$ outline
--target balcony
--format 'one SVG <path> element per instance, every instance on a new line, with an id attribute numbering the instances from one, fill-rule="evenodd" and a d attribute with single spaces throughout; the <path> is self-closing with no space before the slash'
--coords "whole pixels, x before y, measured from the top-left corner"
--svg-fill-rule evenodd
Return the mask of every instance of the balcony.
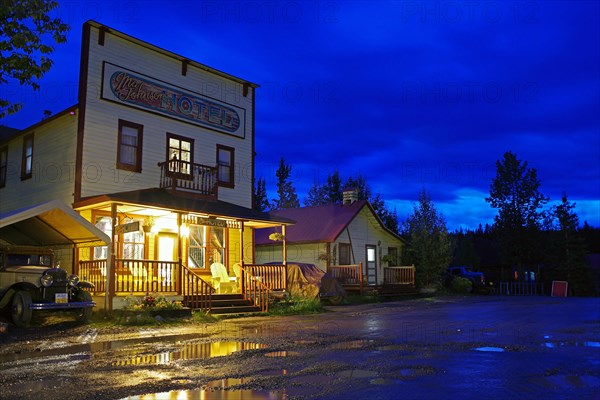
<path id="1" fill-rule="evenodd" d="M 174 160 L 157 163 L 161 169 L 160 182 L 160 188 L 184 191 L 212 198 L 217 198 L 218 189 L 217 180 L 217 168 L 185 161 Z"/>

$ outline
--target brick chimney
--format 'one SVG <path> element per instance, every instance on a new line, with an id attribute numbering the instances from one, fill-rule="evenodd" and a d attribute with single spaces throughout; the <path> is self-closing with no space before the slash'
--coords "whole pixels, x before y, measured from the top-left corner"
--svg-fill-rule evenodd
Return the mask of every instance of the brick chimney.
<path id="1" fill-rule="evenodd" d="M 343 204 L 345 205 L 349 205 L 357 201 L 358 199 L 358 192 L 356 188 L 345 188 L 343 191 Z"/>

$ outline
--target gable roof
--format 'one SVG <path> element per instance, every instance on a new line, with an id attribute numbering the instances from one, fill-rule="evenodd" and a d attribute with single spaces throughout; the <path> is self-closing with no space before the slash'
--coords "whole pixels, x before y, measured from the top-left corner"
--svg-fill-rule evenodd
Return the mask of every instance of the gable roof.
<path id="1" fill-rule="evenodd" d="M 295 243 L 333 242 L 361 211 L 364 207 L 368 207 L 371 212 L 384 230 L 400 240 L 403 240 L 397 235 L 385 227 L 374 211 L 370 204 L 365 200 L 360 200 L 349 205 L 333 204 L 321 206 L 297 208 L 271 211 L 270 214 L 276 217 L 295 220 L 296 224 L 286 227 L 286 243 Z M 274 244 L 269 238 L 270 233 L 279 232 L 277 228 L 268 228 L 266 229 L 258 229 L 256 232 L 255 241 L 257 245 L 261 245 Z"/>

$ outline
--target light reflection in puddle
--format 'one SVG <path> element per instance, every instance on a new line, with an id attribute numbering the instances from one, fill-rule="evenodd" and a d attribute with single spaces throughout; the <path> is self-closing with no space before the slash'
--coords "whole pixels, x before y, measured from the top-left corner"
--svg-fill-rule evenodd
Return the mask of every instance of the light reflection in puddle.
<path id="1" fill-rule="evenodd" d="M 184 344 L 181 349 L 174 351 L 166 351 L 158 354 L 140 355 L 113 363 L 113 365 L 119 366 L 149 364 L 164 365 L 179 360 L 203 359 L 226 356 L 238 351 L 259 349 L 269 347 L 263 344 L 232 341 L 216 342 L 202 343 Z"/>
<path id="2" fill-rule="evenodd" d="M 223 400 L 256 400 L 287 399 L 287 395 L 285 391 L 279 390 L 268 391 L 262 390 L 214 390 L 197 389 L 193 390 L 187 390 L 175 391 L 127 397 L 121 400 L 167 400 L 200 399 Z"/>
<path id="3" fill-rule="evenodd" d="M 481 347 L 473 349 L 477 351 L 488 352 L 504 352 L 505 350 L 504 348 L 498 347 Z"/>
<path id="4" fill-rule="evenodd" d="M 276 352 L 271 352 L 263 354 L 267 357 L 272 357 L 276 358 L 278 357 L 282 357 L 299 356 L 300 354 L 299 352 L 291 351 L 274 351 Z"/>

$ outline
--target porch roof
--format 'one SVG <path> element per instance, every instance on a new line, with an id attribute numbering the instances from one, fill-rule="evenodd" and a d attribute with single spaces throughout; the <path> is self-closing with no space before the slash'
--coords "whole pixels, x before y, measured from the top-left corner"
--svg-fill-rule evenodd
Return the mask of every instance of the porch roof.
<path id="1" fill-rule="evenodd" d="M 98 246 L 109 244 L 110 238 L 64 203 L 56 200 L 17 210 L 0 215 L 0 239 L 12 244 L 21 245 L 51 246 L 64 245 L 74 245 Z"/>
<path id="2" fill-rule="evenodd" d="M 74 209 L 97 208 L 109 208 L 111 203 L 119 203 L 125 205 L 154 208 L 193 213 L 244 221 L 247 226 L 259 228 L 293 224 L 296 222 L 288 218 L 273 215 L 227 202 L 216 200 L 206 200 L 193 195 L 180 192 L 174 193 L 166 189 L 152 188 L 87 197 L 74 204 Z"/>

